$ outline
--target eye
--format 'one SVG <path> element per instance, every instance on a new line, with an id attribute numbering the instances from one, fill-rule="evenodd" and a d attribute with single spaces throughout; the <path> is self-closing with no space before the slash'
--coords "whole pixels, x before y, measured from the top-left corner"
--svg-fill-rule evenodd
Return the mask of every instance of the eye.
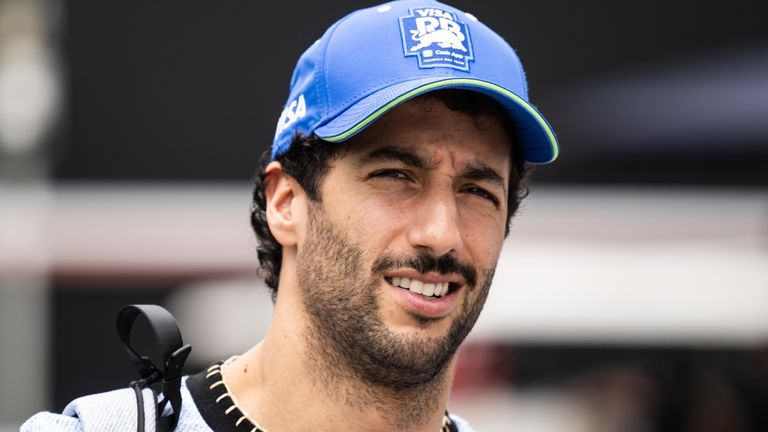
<path id="1" fill-rule="evenodd" d="M 498 207 L 501 201 L 492 193 L 480 187 L 475 186 L 471 186 L 464 189 L 463 191 L 477 196 L 491 202 L 494 206 Z"/>
<path id="2" fill-rule="evenodd" d="M 411 178 L 407 173 L 401 170 L 397 169 L 383 169 L 375 171 L 368 175 L 368 179 L 375 178 L 380 178 L 394 180 L 410 180 Z"/>

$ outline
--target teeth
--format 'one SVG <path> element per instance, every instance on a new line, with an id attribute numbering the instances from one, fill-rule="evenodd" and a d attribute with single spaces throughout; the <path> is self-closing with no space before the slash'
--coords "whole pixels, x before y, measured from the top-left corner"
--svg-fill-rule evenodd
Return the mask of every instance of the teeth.
<path id="1" fill-rule="evenodd" d="M 449 289 L 449 282 L 439 283 L 425 283 L 418 280 L 405 277 L 393 277 L 391 281 L 392 285 L 408 289 L 412 292 L 424 295 L 428 297 L 435 296 L 440 297 L 446 295 Z"/>
<path id="2" fill-rule="evenodd" d="M 410 291 L 416 293 L 421 294 L 423 293 L 424 283 L 418 280 L 414 279 L 411 282 L 410 287 Z"/>

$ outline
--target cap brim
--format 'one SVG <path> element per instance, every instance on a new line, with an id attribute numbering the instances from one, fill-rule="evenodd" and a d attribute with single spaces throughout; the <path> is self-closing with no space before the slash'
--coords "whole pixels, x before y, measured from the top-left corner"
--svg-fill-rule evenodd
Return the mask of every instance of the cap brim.
<path id="1" fill-rule="evenodd" d="M 551 127 L 537 109 L 517 95 L 498 85 L 481 80 L 461 78 L 443 78 L 431 77 L 396 84 L 377 91 L 361 99 L 329 122 L 315 130 L 315 134 L 326 141 L 339 142 L 346 140 L 358 133 L 387 112 L 405 101 L 422 94 L 440 89 L 453 88 L 465 89 L 485 94 L 500 102 L 506 109 L 517 128 L 518 139 L 522 149 L 523 156 L 527 162 L 539 164 L 549 163 L 557 158 L 559 149 L 556 137 Z"/>

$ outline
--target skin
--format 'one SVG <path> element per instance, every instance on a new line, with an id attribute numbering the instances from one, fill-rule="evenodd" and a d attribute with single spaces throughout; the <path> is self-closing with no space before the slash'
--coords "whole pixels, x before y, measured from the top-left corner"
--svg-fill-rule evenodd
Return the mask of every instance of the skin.
<path id="1" fill-rule="evenodd" d="M 447 405 L 455 360 L 454 351 L 474 323 L 485 300 L 504 238 L 510 165 L 510 140 L 499 116 L 473 117 L 447 108 L 440 100 L 426 96 L 402 104 L 351 139 L 347 150 L 332 164 L 320 188 L 320 203 L 309 199 L 303 189 L 274 162 L 267 169 L 267 218 L 271 232 L 283 247 L 283 259 L 273 321 L 265 340 L 223 368 L 225 382 L 241 408 L 270 431 L 358 430 L 363 431 L 438 431 Z M 437 308 L 430 306 L 432 300 L 390 285 L 392 275 L 451 282 L 453 289 Z M 447 273 L 436 270 L 420 271 L 413 259 L 420 256 L 448 264 Z M 353 344 L 338 334 L 358 337 Z"/>

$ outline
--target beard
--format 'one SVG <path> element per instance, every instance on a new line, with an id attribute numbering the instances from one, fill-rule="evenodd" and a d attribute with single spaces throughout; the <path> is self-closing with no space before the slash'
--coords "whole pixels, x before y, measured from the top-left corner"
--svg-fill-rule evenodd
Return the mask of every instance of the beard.
<path id="1" fill-rule="evenodd" d="M 297 255 L 297 278 L 309 324 L 306 336 L 313 368 L 327 386 L 337 386 L 339 377 L 394 391 L 408 390 L 427 385 L 443 373 L 458 348 L 474 325 L 484 305 L 489 289 L 495 265 L 481 273 L 481 278 L 473 265 L 459 262 L 453 255 L 444 255 L 439 258 L 423 253 L 412 256 L 383 255 L 376 258 L 369 269 L 365 263 L 371 261 L 363 248 L 334 226 L 328 219 L 320 204 L 310 203 L 308 230 L 305 246 Z M 399 268 L 413 268 L 421 272 L 436 271 L 443 274 L 460 274 L 466 282 L 465 293 L 460 309 L 445 335 L 439 337 L 399 334 L 388 328 L 382 320 L 380 301 L 384 272 Z M 433 320 L 414 316 L 419 326 L 428 326 Z"/>

